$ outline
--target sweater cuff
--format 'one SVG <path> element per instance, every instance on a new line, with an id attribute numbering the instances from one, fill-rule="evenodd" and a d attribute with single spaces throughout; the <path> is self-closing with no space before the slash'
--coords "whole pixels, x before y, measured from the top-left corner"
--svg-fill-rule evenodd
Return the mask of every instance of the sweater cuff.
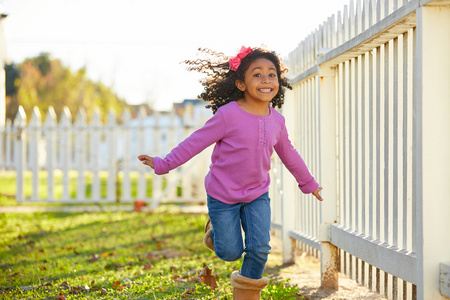
<path id="1" fill-rule="evenodd" d="M 319 188 L 319 184 L 316 182 L 314 178 L 312 178 L 309 182 L 302 186 L 299 185 L 299 187 L 304 194 L 309 194 L 313 192 Z"/>
<path id="2" fill-rule="evenodd" d="M 167 163 L 162 159 L 158 157 L 154 157 L 154 168 L 155 174 L 160 175 L 166 174 L 169 173 L 170 168 L 169 167 L 168 163 Z"/>

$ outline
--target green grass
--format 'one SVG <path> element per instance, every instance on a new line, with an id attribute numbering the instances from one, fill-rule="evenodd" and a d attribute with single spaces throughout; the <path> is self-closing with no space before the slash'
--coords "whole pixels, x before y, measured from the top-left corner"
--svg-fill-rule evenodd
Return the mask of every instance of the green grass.
<path id="1" fill-rule="evenodd" d="M 225 262 L 219 259 L 202 244 L 203 228 L 208 216 L 190 214 L 117 212 L 107 213 L 62 213 L 6 214 L 0 215 L 0 299 L 232 299 L 232 289 L 229 279 L 231 272 L 240 268 L 241 261 L 233 262 Z M 299 299 L 297 287 L 290 286 L 288 282 L 272 278 L 271 283 L 262 293 L 262 299 Z M 210 267 L 219 287 L 213 290 L 197 277 L 204 264 Z"/>
<path id="2" fill-rule="evenodd" d="M 13 171 L 0 171 L 0 206 L 13 206 L 18 204 L 14 198 L 16 191 L 16 173 Z M 62 185 L 63 175 L 61 171 L 54 171 L 54 183 L 52 191 L 55 199 L 61 199 L 63 192 L 63 183 Z M 46 199 L 48 195 L 47 183 L 48 175 L 46 171 L 39 171 L 39 199 Z M 69 171 L 69 195 L 72 200 L 76 200 L 78 171 Z M 26 171 L 24 178 L 24 194 L 26 198 L 30 198 L 32 193 L 32 172 Z M 108 172 L 103 171 L 99 172 L 100 186 L 100 194 L 103 199 L 107 196 L 107 188 Z M 85 172 L 84 176 L 86 184 L 85 189 L 85 198 L 90 199 L 92 195 L 93 172 Z M 137 196 L 137 183 L 139 174 L 136 172 L 130 172 L 131 190 L 131 196 L 134 200 Z M 117 197 L 120 199 L 122 195 L 123 172 L 119 172 L 117 178 Z M 152 175 L 146 175 L 147 193 L 147 197 L 152 197 Z M 49 205 L 59 205 L 57 200 L 53 204 L 41 202 L 40 204 Z M 164 179 L 162 182 L 163 189 L 168 183 Z M 179 197 L 182 192 L 180 186 L 177 191 Z M 26 200 L 20 204 L 29 204 Z M 36 201 L 30 204 L 36 205 Z"/>

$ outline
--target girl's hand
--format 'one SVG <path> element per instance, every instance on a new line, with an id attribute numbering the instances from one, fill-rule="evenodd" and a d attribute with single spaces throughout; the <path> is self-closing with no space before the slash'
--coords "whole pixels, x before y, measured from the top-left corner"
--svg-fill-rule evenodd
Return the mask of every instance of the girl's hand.
<path id="1" fill-rule="evenodd" d="M 151 157 L 147 155 L 141 155 L 137 157 L 139 158 L 138 159 L 145 165 L 146 165 L 150 166 L 153 170 L 154 168 L 154 161 L 153 157 Z"/>
<path id="2" fill-rule="evenodd" d="M 323 199 L 320 194 L 319 194 L 321 190 L 324 190 L 322 189 L 324 188 L 320 187 L 312 193 L 319 201 L 323 201 Z"/>

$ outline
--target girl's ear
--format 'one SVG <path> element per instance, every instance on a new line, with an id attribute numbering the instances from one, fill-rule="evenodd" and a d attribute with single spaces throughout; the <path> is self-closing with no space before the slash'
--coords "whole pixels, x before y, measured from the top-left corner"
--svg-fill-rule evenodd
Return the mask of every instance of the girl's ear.
<path id="1" fill-rule="evenodd" d="M 236 87 L 243 92 L 245 91 L 245 86 L 244 82 L 240 80 L 236 80 L 235 83 Z"/>

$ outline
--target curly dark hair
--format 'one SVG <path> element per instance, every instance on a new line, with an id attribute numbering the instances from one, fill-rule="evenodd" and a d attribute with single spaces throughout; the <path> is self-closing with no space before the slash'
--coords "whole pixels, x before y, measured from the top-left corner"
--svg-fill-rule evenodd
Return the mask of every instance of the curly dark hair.
<path id="1" fill-rule="evenodd" d="M 219 107 L 244 97 L 244 93 L 236 87 L 235 80 L 244 80 L 244 75 L 251 63 L 255 60 L 261 58 L 265 58 L 269 60 L 275 65 L 278 79 L 279 79 L 279 89 L 277 94 L 270 102 L 271 106 L 280 108 L 284 102 L 284 94 L 286 88 L 293 89 L 284 75 L 288 70 L 283 64 L 276 53 L 262 48 L 252 48 L 252 52 L 243 58 L 240 65 L 236 71 L 231 70 L 228 62 L 228 58 L 222 53 L 216 52 L 212 50 L 200 48 L 199 51 L 204 53 L 213 57 L 214 59 L 185 60 L 184 63 L 188 65 L 187 70 L 192 71 L 196 71 L 206 74 L 206 77 L 200 81 L 204 87 L 204 91 L 197 98 L 210 103 L 205 107 L 211 108 L 214 114 Z"/>

